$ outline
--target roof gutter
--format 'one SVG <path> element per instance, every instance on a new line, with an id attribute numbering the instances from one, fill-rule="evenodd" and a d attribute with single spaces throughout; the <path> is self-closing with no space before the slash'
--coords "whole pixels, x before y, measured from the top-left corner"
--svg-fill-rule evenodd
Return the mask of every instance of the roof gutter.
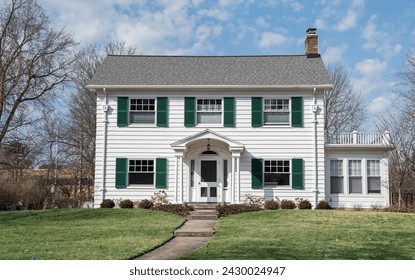
<path id="1" fill-rule="evenodd" d="M 88 85 L 87 89 L 91 91 L 99 90 L 105 88 L 108 90 L 134 90 L 138 89 L 145 90 L 154 90 L 158 89 L 167 90 L 220 90 L 224 89 L 231 90 L 307 90 L 311 89 L 322 90 L 331 90 L 334 86 L 331 84 L 323 84 L 319 85 Z"/>

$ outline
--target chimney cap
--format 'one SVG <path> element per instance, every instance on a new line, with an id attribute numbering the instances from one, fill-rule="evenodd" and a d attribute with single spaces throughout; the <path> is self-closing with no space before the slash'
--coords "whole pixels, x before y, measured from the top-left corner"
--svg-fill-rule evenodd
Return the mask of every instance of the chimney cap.
<path id="1" fill-rule="evenodd" d="M 309 34 L 316 34 L 316 32 L 317 28 L 311 27 L 313 28 L 309 28 L 305 31 Z"/>

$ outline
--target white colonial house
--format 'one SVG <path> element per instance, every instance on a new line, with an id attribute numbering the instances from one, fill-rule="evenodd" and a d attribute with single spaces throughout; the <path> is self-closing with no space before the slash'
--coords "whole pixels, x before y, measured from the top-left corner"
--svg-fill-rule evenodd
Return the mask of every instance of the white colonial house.
<path id="1" fill-rule="evenodd" d="M 149 199 L 157 190 L 165 190 L 171 203 L 192 202 L 216 202 L 242 203 L 246 194 L 261 196 L 268 200 L 305 198 L 315 205 L 321 200 L 327 200 L 335 207 L 369 207 L 373 205 L 387 205 L 389 201 L 387 160 L 389 147 L 387 134 L 360 134 L 356 132 L 336 136 L 331 143 L 326 143 L 324 137 L 324 119 L 323 102 L 324 92 L 333 88 L 317 48 L 317 35 L 314 29 L 308 29 L 305 43 L 306 55 L 235 56 L 107 56 L 87 88 L 97 94 L 97 118 L 95 195 L 94 206 L 98 207 L 103 199 L 127 199 L 136 200 Z"/>

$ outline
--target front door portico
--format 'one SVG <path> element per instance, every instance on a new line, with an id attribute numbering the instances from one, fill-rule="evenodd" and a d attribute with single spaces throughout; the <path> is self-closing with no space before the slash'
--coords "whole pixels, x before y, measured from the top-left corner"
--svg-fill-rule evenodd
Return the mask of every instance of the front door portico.
<path id="1" fill-rule="evenodd" d="M 206 130 L 176 142 L 171 145 L 176 153 L 175 175 L 174 200 L 176 203 L 185 202 L 199 202 L 210 203 L 223 202 L 238 203 L 240 196 L 240 182 L 239 178 L 240 166 L 240 158 L 245 146 L 240 143 L 207 129 Z"/>

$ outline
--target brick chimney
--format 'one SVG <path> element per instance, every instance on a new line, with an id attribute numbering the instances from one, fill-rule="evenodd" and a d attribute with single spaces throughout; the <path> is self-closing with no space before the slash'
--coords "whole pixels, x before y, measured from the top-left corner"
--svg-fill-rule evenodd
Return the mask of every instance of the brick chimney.
<path id="1" fill-rule="evenodd" d="M 320 56 L 318 52 L 318 36 L 316 32 L 317 29 L 315 28 L 308 28 L 306 32 L 307 32 L 307 35 L 305 41 L 305 53 L 309 58 L 312 57 L 318 57 Z"/>

